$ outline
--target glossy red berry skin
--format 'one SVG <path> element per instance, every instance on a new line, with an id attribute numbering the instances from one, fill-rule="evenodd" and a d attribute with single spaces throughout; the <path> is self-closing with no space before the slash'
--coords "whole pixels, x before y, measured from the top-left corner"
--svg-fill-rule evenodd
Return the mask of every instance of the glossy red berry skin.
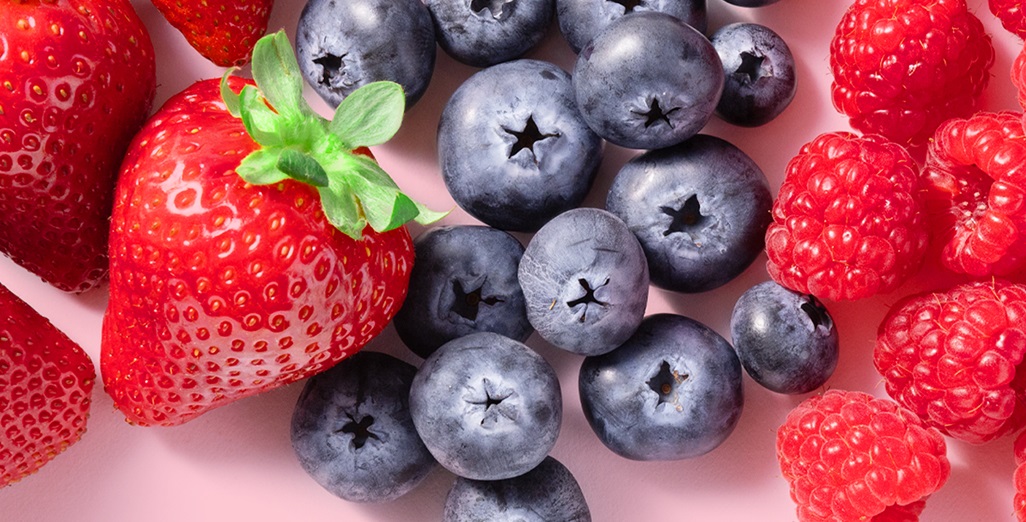
<path id="1" fill-rule="evenodd" d="M 926 498 L 942 486 L 950 474 L 945 441 L 938 431 L 924 426 L 916 416 L 889 399 L 875 398 L 863 392 L 834 390 L 807 399 L 790 412 L 777 432 L 776 449 L 782 474 L 789 483 L 792 499 L 797 503 L 797 517 L 800 522 L 867 521 L 916 521 L 925 504 Z"/>
<path id="2" fill-rule="evenodd" d="M 916 165 L 905 149 L 878 135 L 859 137 L 849 132 L 824 133 L 804 146 L 788 164 L 785 177 L 772 210 L 773 219 L 766 236 L 769 275 L 780 284 L 795 291 L 831 300 L 854 300 L 893 290 L 918 270 L 928 242 Z"/>
<path id="3" fill-rule="evenodd" d="M 933 239 L 938 247 L 943 265 L 953 271 L 974 276 L 1007 275 L 1019 269 L 1026 260 L 1026 134 L 1023 130 L 1021 112 L 981 112 L 966 118 L 956 118 L 941 124 L 929 146 L 927 158 L 921 175 Z"/>
<path id="4" fill-rule="evenodd" d="M 1013 504 L 1015 515 L 1020 522 L 1026 521 L 1026 431 L 1019 434 L 1014 442 L 1013 449 L 1014 453 L 1015 469 L 1013 473 L 1013 483 L 1014 489 Z"/>
<path id="5" fill-rule="evenodd" d="M 82 293 L 101 284 L 107 273 L 107 240 L 113 190 L 122 157 L 132 137 L 148 116 L 156 91 L 155 55 L 147 30 L 128 0 L 42 0 L 26 2 L 6 1 L 0 7 L 0 175 L 0 251 L 59 290 Z"/>
<path id="6" fill-rule="evenodd" d="M 241 66 L 249 62 L 255 42 L 266 33 L 274 0 L 239 0 L 211 2 L 207 0 L 151 0 L 173 27 L 179 30 L 191 46 L 204 57 L 216 65 L 224 67 Z"/>
<path id="7" fill-rule="evenodd" d="M 847 10 L 836 28 L 830 49 L 830 63 L 833 74 L 832 97 L 835 108 L 849 117 L 852 127 L 864 133 L 881 134 L 899 143 L 917 146 L 924 145 L 938 125 L 948 118 L 971 115 L 988 83 L 990 69 L 994 60 L 994 48 L 980 20 L 968 10 L 966 0 L 855 0 Z"/>
<path id="8" fill-rule="evenodd" d="M 1019 371 L 1026 349 L 1026 335 L 1021 328 L 1026 316 L 1026 286 L 998 280 L 963 283 L 946 291 L 923 293 L 909 296 L 896 303 L 880 325 L 874 353 L 874 365 L 883 377 L 888 395 L 949 436 L 974 444 L 984 443 L 1023 427 L 1026 422 L 1026 372 Z"/>
<path id="9" fill-rule="evenodd" d="M 361 240 L 353 240 L 330 225 L 324 216 L 315 188 L 289 180 L 272 185 L 250 186 L 235 171 L 241 159 L 257 147 L 238 119 L 231 116 L 221 100 L 216 79 L 197 83 L 169 100 L 138 135 L 127 156 L 117 190 L 111 230 L 111 296 L 102 327 L 101 371 L 106 391 L 131 423 L 142 425 L 179 425 L 211 409 L 316 374 L 354 353 L 384 328 L 404 300 L 413 258 L 412 239 L 404 227 L 380 234 L 367 229 Z M 231 87 L 238 91 L 243 81 L 232 78 Z"/>
<path id="10" fill-rule="evenodd" d="M 92 390 L 95 380 L 95 368 L 90 358 L 77 344 L 4 286 L 0 284 L 0 427 L 0 488 L 34 473 L 81 438 L 85 431 L 90 411 Z"/>

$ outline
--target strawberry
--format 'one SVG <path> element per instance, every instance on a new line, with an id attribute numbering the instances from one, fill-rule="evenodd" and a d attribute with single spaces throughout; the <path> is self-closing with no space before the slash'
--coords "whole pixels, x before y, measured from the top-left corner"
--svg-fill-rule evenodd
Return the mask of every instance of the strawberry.
<path id="1" fill-rule="evenodd" d="M 168 101 L 138 134 L 127 155 L 116 192 L 110 239 L 111 274 L 110 301 L 104 317 L 101 346 L 101 371 L 105 388 L 132 424 L 178 425 L 214 407 L 313 375 L 357 351 L 386 326 L 405 298 L 413 254 L 411 237 L 402 224 L 411 219 L 426 222 L 439 217 L 407 198 L 372 158 L 352 151 L 387 141 L 400 126 L 405 103 L 401 87 L 391 82 L 373 83 L 347 96 L 330 122 L 314 114 L 302 97 L 302 80 L 290 45 L 283 32 L 260 40 L 254 51 L 253 71 L 256 86 L 226 74 L 220 85 L 214 80 L 200 81 Z"/>
<path id="2" fill-rule="evenodd" d="M 0 478 L 0 488 L 33 473 L 80 439 L 85 430 L 91 402 L 91 393 L 95 377 L 94 365 L 87 354 L 75 343 L 26 303 L 0 283 L 0 398 Z"/>
<path id="3" fill-rule="evenodd" d="M 108 225 L 117 170 L 131 138 L 141 126 L 151 110 L 156 86 L 154 52 L 147 32 L 128 0 L 5 0 L 0 11 L 0 169 L 0 251 L 56 287 L 66 291 L 82 292 L 98 285 L 106 275 Z"/>
<path id="4" fill-rule="evenodd" d="M 241 66 L 249 61 L 250 54 L 256 41 L 266 33 L 273 0 L 247 0 L 211 2 L 207 0 L 152 0 L 154 4 L 172 26 L 182 33 L 190 45 L 204 57 L 218 66 Z"/>

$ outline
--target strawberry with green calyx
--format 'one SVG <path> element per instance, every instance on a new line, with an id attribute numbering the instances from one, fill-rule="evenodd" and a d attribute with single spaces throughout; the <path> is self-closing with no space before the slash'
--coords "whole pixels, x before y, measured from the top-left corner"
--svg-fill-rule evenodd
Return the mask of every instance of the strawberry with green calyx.
<path id="1" fill-rule="evenodd" d="M 372 159 L 353 150 L 385 142 L 399 127 L 405 103 L 400 88 L 387 84 L 373 84 L 354 93 L 331 121 L 318 117 L 303 100 L 301 78 L 286 37 L 280 33 L 258 41 L 252 64 L 256 85 L 234 77 L 199 82 L 169 100 L 137 136 L 125 160 L 117 188 L 111 226 L 111 294 L 103 325 L 100 366 L 105 389 L 132 424 L 175 426 L 218 406 L 313 375 L 356 352 L 386 326 L 405 298 L 413 256 L 412 240 L 403 223 L 411 218 L 424 223 L 439 217 L 403 195 Z"/>

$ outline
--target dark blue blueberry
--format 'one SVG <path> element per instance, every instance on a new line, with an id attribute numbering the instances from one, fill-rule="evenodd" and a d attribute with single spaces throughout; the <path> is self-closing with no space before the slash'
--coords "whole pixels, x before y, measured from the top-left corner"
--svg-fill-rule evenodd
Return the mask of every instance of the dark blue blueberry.
<path id="1" fill-rule="evenodd" d="M 462 62 L 477 67 L 484 67 L 518 58 L 537 45 L 545 34 L 552 19 L 555 0 L 425 0 L 434 20 L 438 43 L 449 55 Z"/>
<path id="2" fill-rule="evenodd" d="M 414 244 L 416 261 L 412 268 L 407 297 L 393 321 L 400 338 L 418 356 L 427 357 L 445 342 L 479 331 L 491 331 L 519 341 L 525 341 L 533 331 L 526 315 L 525 300 L 517 278 L 517 270 L 524 248 L 518 240 L 504 231 L 482 226 L 459 225 L 432 228 L 418 236 Z"/>
<path id="3" fill-rule="evenodd" d="M 640 241 L 648 260 L 652 282 L 660 287 L 681 292 L 702 292 L 721 286 L 742 273 L 763 252 L 765 232 L 771 220 L 772 194 L 767 180 L 760 168 L 745 153 L 724 140 L 706 135 L 698 135 L 677 146 L 648 152 L 627 162 L 613 181 L 606 202 L 607 209 L 621 218 Z"/>
<path id="4" fill-rule="evenodd" d="M 305 384 L 294 411 L 291 423 L 291 443 L 301 465 L 320 485 L 333 494 L 346 500 L 362 502 L 381 502 L 393 500 L 412 490 L 436 466 L 436 462 L 419 438 L 410 415 L 409 392 L 416 370 L 414 366 L 383 353 L 361 351 L 326 371 L 310 378 Z"/>
<path id="5" fill-rule="evenodd" d="M 560 30 L 574 52 L 578 52 L 599 33 L 614 21 L 627 14 L 634 12 L 654 11 L 668 14 L 678 18 L 703 33 L 707 30 L 707 19 L 706 0 L 556 0 L 556 12 Z"/>
<path id="6" fill-rule="evenodd" d="M 482 222 L 503 230 L 534 231 L 554 216 L 581 203 L 592 185 L 601 159 L 602 141 L 584 122 L 576 107 L 569 74 L 553 64 L 535 60 L 516 60 L 490 67 L 476 73 L 457 89 L 443 110 L 438 129 L 438 152 L 445 185 L 457 204 Z"/>
<path id="7" fill-rule="evenodd" d="M 457 475 L 478 480 L 499 480 L 523 474 L 535 467 L 549 454 L 559 434 L 562 417 L 562 406 L 559 382 L 554 370 L 542 357 L 522 343 L 491 332 L 480 332 L 445 343 L 425 360 L 415 377 L 410 390 L 410 408 L 415 426 L 425 444 L 441 465 Z"/>
<path id="8" fill-rule="evenodd" d="M 546 458 L 538 466 L 523 475 L 499 481 L 480 481 L 462 478 L 457 478 L 446 499 L 443 516 L 443 522 L 591 522 L 591 516 L 584 495 L 572 473 L 561 463 L 551 456 Z"/>
<path id="9" fill-rule="evenodd" d="M 519 278 L 527 303 L 528 319 L 543 339 L 560 348 L 583 355 L 595 355 L 613 350 L 632 335 L 644 317 L 648 297 L 649 273 L 641 245 L 619 218 L 604 210 L 592 208 L 577 208 L 561 214 L 542 227 L 529 242 L 519 267 Z"/>
<path id="10" fill-rule="evenodd" d="M 314 91 L 333 107 L 337 107 L 343 98 L 362 85 L 376 81 L 387 80 L 397 82 L 405 89 L 407 109 L 417 102 L 427 88 L 434 69 L 436 46 L 434 30 L 430 13 L 420 0 L 309 0 L 301 13 L 297 30 L 297 54 L 301 72 Z"/>
<path id="11" fill-rule="evenodd" d="M 646 318 L 634 336 L 619 348 L 607 354 L 585 358 L 580 370 L 579 390 L 585 416 L 600 440 L 615 453 L 633 460 L 674 460 L 694 457 L 707 453 L 721 444 L 735 428 L 743 407 L 742 370 L 737 356 L 728 342 L 707 326 L 683 316 L 668 314 L 657 314 Z"/>
<path id="12" fill-rule="evenodd" d="M 771 121 L 787 108 L 796 94 L 796 75 L 793 55 L 783 39 L 768 27 L 753 23 L 734 23 L 722 27 L 713 34 L 711 41 L 721 60 L 725 75 L 725 83 L 722 96 L 717 107 L 717 115 L 727 122 L 742 126 L 759 126 Z"/>
<path id="13" fill-rule="evenodd" d="M 795 293 L 770 280 L 753 286 L 739 298 L 733 309 L 730 326 L 733 344 L 747 373 L 759 384 L 775 392 L 790 394 L 807 393 L 823 386 L 833 373 L 838 361 L 838 334 L 832 318 L 821 302 L 811 295 Z"/>
<path id="14" fill-rule="evenodd" d="M 720 97 L 724 82 L 721 63 L 709 40 L 700 32 L 670 14 L 648 11 L 625 15 L 611 24 L 581 50 L 572 75 L 577 103 L 586 122 L 598 134 L 610 142 L 627 148 L 652 149 L 666 147 L 680 142 L 699 132 L 712 116 Z"/>

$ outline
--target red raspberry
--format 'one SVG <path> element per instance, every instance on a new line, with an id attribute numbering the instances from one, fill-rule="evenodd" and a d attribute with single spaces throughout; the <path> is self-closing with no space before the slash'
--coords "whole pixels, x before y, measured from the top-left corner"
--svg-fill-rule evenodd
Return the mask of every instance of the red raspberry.
<path id="1" fill-rule="evenodd" d="M 941 125 L 929 146 L 926 162 L 922 174 L 928 213 L 935 242 L 940 245 L 942 263 L 951 270 L 976 276 L 993 275 L 1006 275 L 1016 270 L 1026 258 L 1026 135 L 1023 130 L 1021 113 L 1005 112 L 980 112 L 966 119 L 952 119 Z"/>
<path id="2" fill-rule="evenodd" d="M 1014 511 L 1019 521 L 1022 522 L 1026 521 L 1026 432 L 1022 432 L 1016 439 L 1013 445 L 1016 468 L 1013 475 L 1013 481 L 1015 492 L 1013 500 Z"/>
<path id="3" fill-rule="evenodd" d="M 851 125 L 862 132 L 882 134 L 897 142 L 918 146 L 925 143 L 939 124 L 949 118 L 971 114 L 989 79 L 989 70 L 994 60 L 993 46 L 979 19 L 967 10 L 966 0 L 857 0 L 848 8 L 836 29 L 830 50 L 830 61 L 833 74 L 832 98 L 835 107 L 850 118 Z"/>
<path id="4" fill-rule="evenodd" d="M 778 283 L 793 290 L 835 300 L 853 300 L 892 290 L 918 270 L 928 243 L 928 233 L 924 220 L 924 207 L 918 186 L 918 168 L 906 150 L 880 136 L 859 137 L 850 133 L 825 133 L 803 146 L 798 155 L 789 162 L 784 180 L 772 210 L 774 220 L 766 233 L 767 271 Z"/>
<path id="5" fill-rule="evenodd" d="M 1018 103 L 1021 108 L 1026 108 L 1026 44 L 1017 55 L 1011 67 L 1010 74 L 1011 80 L 1017 91 L 1017 99 Z"/>
<path id="6" fill-rule="evenodd" d="M 789 413 L 784 423 L 777 431 L 776 446 L 778 459 L 783 475 L 789 481 L 791 497 L 796 504 L 799 522 L 840 521 L 915 521 L 925 505 L 926 498 L 944 484 L 950 472 L 944 439 L 938 431 L 924 426 L 920 419 L 891 400 L 873 397 L 863 392 L 834 390 L 805 400 Z"/>
<path id="7" fill-rule="evenodd" d="M 955 438 L 976 444 L 983 443 L 1023 427 L 1026 422 L 1026 372 L 1019 371 L 1026 349 L 1026 332 L 1020 328 L 1026 318 L 1026 286 L 1001 280 L 964 283 L 944 292 L 928 292 L 906 297 L 894 306 L 880 325 L 874 353 L 874 365 L 884 378 L 887 392 L 898 402 L 916 413 L 928 424 Z"/>
<path id="8" fill-rule="evenodd" d="M 989 0 L 989 10 L 1000 20 L 1003 27 L 1008 31 L 1022 38 L 1026 38 L 1026 10 L 1023 9 L 1023 0 Z"/>

